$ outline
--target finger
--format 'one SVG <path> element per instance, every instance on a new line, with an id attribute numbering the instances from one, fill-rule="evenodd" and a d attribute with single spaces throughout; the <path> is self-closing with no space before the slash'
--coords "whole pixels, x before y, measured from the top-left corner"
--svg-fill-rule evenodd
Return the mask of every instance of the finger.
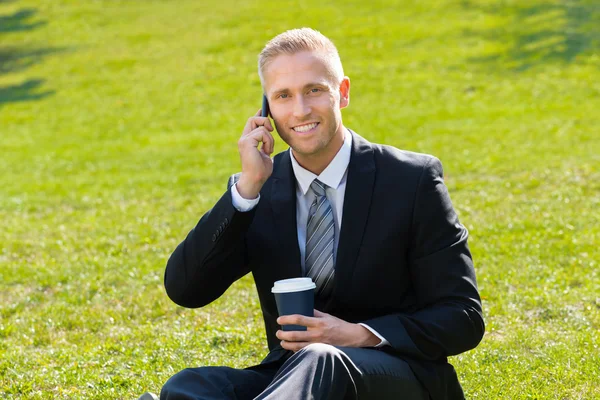
<path id="1" fill-rule="evenodd" d="M 262 145 L 260 149 L 261 152 L 266 155 L 269 156 L 273 151 L 274 144 L 274 140 L 272 136 L 268 130 L 264 127 L 260 127 L 261 133 L 261 137 Z"/>
<path id="2" fill-rule="evenodd" d="M 290 342 L 311 342 L 314 338 L 312 333 L 307 331 L 287 331 L 279 330 L 276 332 L 276 336 L 278 339 Z"/>
<path id="3" fill-rule="evenodd" d="M 243 129 L 242 133 L 242 137 L 243 137 L 248 134 L 248 133 L 252 131 L 251 126 L 251 118 L 249 118 L 246 123 Z"/>
<path id="4" fill-rule="evenodd" d="M 318 310 L 314 309 L 314 316 L 318 318 L 322 318 L 328 316 L 329 316 L 329 314 L 322 312 Z"/>
<path id="5" fill-rule="evenodd" d="M 260 151 L 264 154 L 268 156 L 273 152 L 274 146 L 274 139 L 271 133 L 264 127 L 262 126 L 257 129 L 255 140 L 257 140 L 256 146 L 258 149 L 259 142 L 262 142 L 262 147 L 261 145 Z"/>
<path id="6" fill-rule="evenodd" d="M 274 152 L 274 148 L 275 142 L 272 134 L 267 130 L 266 129 L 263 136 L 265 140 L 261 149 L 263 153 L 269 156 Z"/>
<path id="7" fill-rule="evenodd" d="M 253 130 L 260 126 L 262 126 L 266 127 L 269 131 L 273 131 L 273 128 L 270 121 L 268 117 L 263 117 L 259 116 L 257 117 L 253 117 L 251 118 L 251 122 L 250 129 Z"/>
<path id="8" fill-rule="evenodd" d="M 265 127 L 260 126 L 252 131 L 248 135 L 241 138 L 240 142 L 242 146 L 251 146 L 257 148 L 259 147 L 260 143 L 263 143 L 262 152 L 268 155 L 272 153 L 272 149 L 274 148 L 274 141 L 273 137 L 269 131 Z"/>
<path id="9" fill-rule="evenodd" d="M 292 350 L 290 351 L 296 352 L 307 346 L 312 343 L 308 342 L 293 342 L 281 341 L 281 347 L 287 350 Z"/>
<path id="10" fill-rule="evenodd" d="M 249 118 L 246 123 L 243 130 L 242 136 L 247 135 L 259 126 L 266 126 L 270 131 L 274 130 L 268 117 L 262 117 L 259 110 L 256 115 Z"/>
<path id="11" fill-rule="evenodd" d="M 296 314 L 291 315 L 282 316 L 277 319 L 278 325 L 299 325 L 308 327 L 315 326 L 316 323 L 315 318 Z"/>
<path id="12" fill-rule="evenodd" d="M 275 129 L 273 127 L 271 121 L 269 118 L 266 118 L 266 122 L 264 126 L 268 128 L 267 129 L 271 132 Z"/>

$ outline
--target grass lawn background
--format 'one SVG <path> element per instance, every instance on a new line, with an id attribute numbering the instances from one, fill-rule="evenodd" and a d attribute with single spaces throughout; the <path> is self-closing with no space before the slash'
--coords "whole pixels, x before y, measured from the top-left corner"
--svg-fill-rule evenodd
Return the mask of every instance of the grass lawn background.
<path id="1" fill-rule="evenodd" d="M 148 389 L 157 392 L 168 377 L 187 366 L 220 365 L 243 367 L 259 362 L 267 351 L 257 296 L 250 275 L 235 283 L 221 299 L 200 310 L 178 308 L 167 297 L 161 282 L 167 257 L 202 215 L 224 193 L 227 176 L 240 170 L 236 143 L 247 118 L 260 107 L 261 88 L 256 72 L 256 56 L 268 39 L 291 27 L 314 26 L 335 41 L 352 84 L 351 105 L 343 112 L 345 124 L 369 140 L 438 156 L 444 164 L 447 184 L 461 220 L 469 230 L 487 326 L 486 337 L 476 350 L 452 358 L 469 399 L 600 399 L 600 253 L 600 5 L 596 0 L 524 1 L 251 1 L 0 0 L 0 329 L 0 398 L 131 399 Z M 276 141 L 276 152 L 286 149 L 281 140 Z"/>

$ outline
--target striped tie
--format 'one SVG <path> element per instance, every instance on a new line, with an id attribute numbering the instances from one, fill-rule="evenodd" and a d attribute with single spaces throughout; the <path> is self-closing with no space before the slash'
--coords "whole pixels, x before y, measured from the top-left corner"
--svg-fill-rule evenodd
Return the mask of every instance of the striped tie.
<path id="1" fill-rule="evenodd" d="M 326 185 L 316 179 L 312 182 L 310 187 L 316 196 L 310 208 L 308 220 L 307 224 L 305 258 L 305 268 L 307 272 L 307 276 L 312 278 L 316 285 L 316 294 L 323 298 L 328 298 L 333 286 L 334 266 L 333 254 L 334 246 L 334 220 L 331 206 L 325 194 L 325 189 Z"/>

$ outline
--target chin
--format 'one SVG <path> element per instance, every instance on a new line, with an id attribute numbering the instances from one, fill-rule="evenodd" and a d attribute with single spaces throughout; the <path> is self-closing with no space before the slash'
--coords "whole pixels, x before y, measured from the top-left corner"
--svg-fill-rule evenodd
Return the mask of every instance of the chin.
<path id="1" fill-rule="evenodd" d="M 296 146 L 291 148 L 297 153 L 304 156 L 312 156 L 317 154 L 322 150 L 320 147 L 316 146 Z"/>

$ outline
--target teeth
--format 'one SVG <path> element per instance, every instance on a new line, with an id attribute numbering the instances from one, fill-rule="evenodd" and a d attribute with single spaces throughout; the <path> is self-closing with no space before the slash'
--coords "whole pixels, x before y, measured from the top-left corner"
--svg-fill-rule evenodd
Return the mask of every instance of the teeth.
<path id="1" fill-rule="evenodd" d="M 308 124 L 292 128 L 297 132 L 306 132 L 312 129 L 317 126 L 317 123 L 310 123 L 312 124 Z"/>

